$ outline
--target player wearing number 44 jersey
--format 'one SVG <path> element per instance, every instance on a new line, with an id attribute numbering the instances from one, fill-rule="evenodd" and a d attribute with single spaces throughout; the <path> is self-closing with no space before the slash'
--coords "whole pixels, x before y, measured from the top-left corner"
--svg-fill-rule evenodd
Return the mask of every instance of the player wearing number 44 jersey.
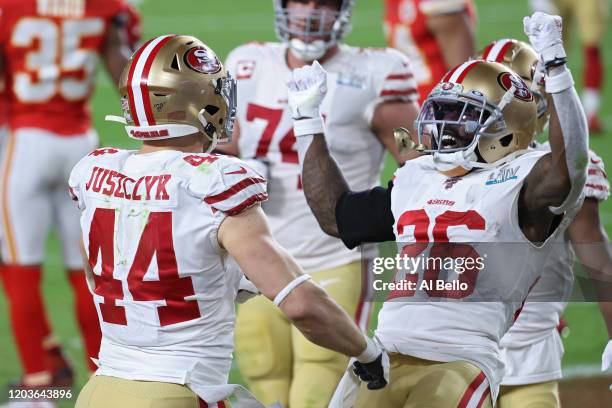
<path id="1" fill-rule="evenodd" d="M 79 246 L 78 214 L 65 195 L 65 182 L 73 165 L 85 154 L 97 145 L 97 136 L 92 128 L 88 103 L 92 90 L 98 60 L 102 58 L 114 82 L 118 81 L 121 70 L 131 52 L 126 28 L 134 21 L 125 0 L 0 0 L 0 70 L 4 73 L 10 114 L 8 140 L 5 146 L 2 165 L 0 198 L 2 235 L 1 253 L 5 266 L 1 273 L 9 304 L 14 337 L 25 374 L 21 382 L 27 386 L 51 384 L 68 386 L 72 379 L 71 372 L 61 355 L 46 318 L 40 291 L 41 269 L 48 232 L 54 224 L 62 241 L 63 257 L 75 295 L 75 307 L 87 357 L 97 357 L 101 333 L 95 319 L 95 313 L 85 280 Z M 96 366 L 87 358 L 90 370 Z"/>
<path id="2" fill-rule="evenodd" d="M 391 387 L 376 393 L 355 385 L 348 371 L 335 394 L 331 406 L 440 407 L 490 407 L 494 403 L 503 373 L 498 344 L 538 276 L 553 243 L 565 230 L 578 206 L 586 178 L 587 144 L 586 120 L 565 63 L 560 18 L 538 13 L 524 21 L 525 29 L 545 70 L 546 90 L 554 104 L 550 125 L 551 152 L 528 151 L 537 123 L 536 102 L 529 88 L 516 73 L 496 62 L 471 60 L 450 71 L 424 102 L 416 123 L 419 142 L 416 148 L 429 154 L 407 162 L 397 173 L 393 184 L 387 189 L 379 188 L 360 193 L 352 192 L 326 149 L 323 120 L 302 113 L 315 112 L 321 101 L 323 72 L 318 65 L 295 70 L 288 88 L 296 130 L 304 129 L 300 122 L 308 120 L 310 132 L 296 131 L 303 165 L 303 187 L 310 206 L 323 228 L 330 234 L 341 237 L 348 246 L 371 241 L 397 240 L 399 252 L 408 257 L 443 258 L 467 257 L 484 259 L 483 264 L 462 270 L 434 263 L 411 274 L 399 270 L 396 278 L 416 282 L 414 289 L 392 290 L 379 315 L 378 336 L 391 355 Z M 436 281 L 465 283 L 459 290 L 435 287 Z M 400 138 L 403 144 L 414 145 L 410 140 Z"/>
<path id="3" fill-rule="evenodd" d="M 128 136 L 144 142 L 138 152 L 111 148 L 96 150 L 79 161 L 69 177 L 70 192 L 82 211 L 81 222 L 83 242 L 91 270 L 88 275 L 103 334 L 98 369 L 79 395 L 76 407 L 105 408 L 110 406 L 140 408 L 155 406 L 172 408 L 227 407 L 230 394 L 250 402 L 250 407 L 262 407 L 244 388 L 227 384 L 233 351 L 234 303 L 242 273 L 227 262 L 230 255 L 263 295 L 274 301 L 288 319 L 314 343 L 357 358 L 355 368 L 374 390 L 386 386 L 388 358 L 375 341 L 366 338 L 343 310 L 303 273 L 294 261 L 272 238 L 259 204 L 267 199 L 266 180 L 239 159 L 209 154 L 219 140 L 229 140 L 233 129 L 236 91 L 235 83 L 212 50 L 193 36 L 167 35 L 151 39 L 134 54 L 121 75 L 120 91 L 124 116 L 109 118 L 124 123 Z"/>
<path id="4" fill-rule="evenodd" d="M 238 47 L 229 54 L 226 66 L 236 74 L 239 97 L 237 115 L 240 132 L 234 153 L 258 163 L 269 177 L 268 190 L 271 199 L 262 206 L 275 237 L 295 258 L 299 265 L 312 275 L 364 329 L 370 320 L 370 307 L 359 277 L 362 267 L 360 251 L 345 249 L 340 240 L 323 234 L 308 206 L 302 190 L 291 116 L 288 108 L 285 81 L 291 70 L 318 59 L 328 71 L 328 94 L 323 103 L 322 111 L 326 121 L 331 152 L 345 173 L 352 188 L 362 190 L 378 184 L 385 151 L 389 150 L 397 161 L 402 161 L 394 141 L 392 129 L 398 126 L 410 126 L 418 110 L 418 94 L 409 61 L 394 49 L 362 49 L 339 43 L 350 29 L 354 0 L 275 0 L 276 28 L 280 43 L 251 43 Z M 255 298 L 237 312 L 237 360 L 248 385 L 264 403 L 295 407 L 326 407 L 347 362 L 345 357 L 313 345 L 305 340 L 265 298 Z"/>

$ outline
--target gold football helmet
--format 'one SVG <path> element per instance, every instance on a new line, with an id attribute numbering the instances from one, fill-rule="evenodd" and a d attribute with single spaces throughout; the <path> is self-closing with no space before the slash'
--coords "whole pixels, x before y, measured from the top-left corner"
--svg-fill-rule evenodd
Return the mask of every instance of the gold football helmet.
<path id="1" fill-rule="evenodd" d="M 212 142 L 207 150 L 211 151 L 219 140 L 230 140 L 236 111 L 236 82 L 225 69 L 215 53 L 206 45 L 195 37 L 180 35 L 165 35 L 154 38 L 141 46 L 131 57 L 121 76 L 119 88 L 124 116 L 118 120 L 126 124 L 126 129 L 129 136 L 139 140 L 157 140 L 184 136 L 200 132 Z M 117 120 L 116 116 L 109 120 Z"/>
<path id="2" fill-rule="evenodd" d="M 528 147 L 533 138 L 536 124 L 536 103 L 533 95 L 523 80 L 513 71 L 501 64 L 482 60 L 470 60 L 449 71 L 429 95 L 423 104 L 415 124 L 418 135 L 419 144 L 424 152 L 433 154 L 435 167 L 440 171 L 450 176 L 459 176 L 465 174 L 472 168 L 492 168 L 505 163 Z"/>
<path id="3" fill-rule="evenodd" d="M 544 89 L 543 76 L 535 79 L 538 60 L 538 56 L 534 49 L 527 43 L 513 39 L 502 39 L 493 42 L 486 46 L 479 58 L 504 64 L 518 74 L 530 88 L 534 95 L 537 105 L 537 115 L 538 119 L 536 129 L 536 135 L 542 133 L 547 126 L 550 117 L 549 104 L 545 95 Z"/>

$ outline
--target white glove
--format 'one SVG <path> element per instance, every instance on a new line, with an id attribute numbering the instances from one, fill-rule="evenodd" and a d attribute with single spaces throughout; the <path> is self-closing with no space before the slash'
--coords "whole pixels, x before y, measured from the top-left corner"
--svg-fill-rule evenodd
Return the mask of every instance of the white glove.
<path id="1" fill-rule="evenodd" d="M 602 372 L 604 372 L 611 368 L 612 364 L 612 340 L 609 340 L 605 349 L 602 355 L 602 363 L 601 368 Z"/>
<path id="2" fill-rule="evenodd" d="M 327 73 L 316 60 L 312 64 L 293 70 L 287 83 L 288 91 L 288 103 L 294 119 L 316 118 L 320 118 L 320 107 L 327 91 Z"/>
<path id="3" fill-rule="evenodd" d="M 260 294 L 259 290 L 257 288 L 246 276 L 242 275 L 241 279 L 239 283 L 239 288 L 236 297 L 236 302 L 240 303 L 244 303 L 250 299 Z"/>
<path id="4" fill-rule="evenodd" d="M 524 32 L 529 38 L 531 44 L 540 57 L 541 62 L 547 67 L 550 65 L 558 65 L 565 62 L 566 58 L 566 53 L 563 46 L 562 33 L 562 17 L 549 15 L 541 12 L 536 12 L 530 17 L 524 17 Z"/>

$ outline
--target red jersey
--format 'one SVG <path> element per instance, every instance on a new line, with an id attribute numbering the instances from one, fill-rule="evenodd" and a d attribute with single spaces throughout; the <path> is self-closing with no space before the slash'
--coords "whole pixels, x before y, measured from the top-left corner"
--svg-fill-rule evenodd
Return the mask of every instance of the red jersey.
<path id="1" fill-rule="evenodd" d="M 11 110 L 10 125 L 13 129 L 28 127 L 41 128 L 62 135 L 82 134 L 92 126 L 87 102 L 92 94 L 96 68 L 104 44 L 106 31 L 114 18 L 126 11 L 127 3 L 123 0 L 0 0 L 0 50 L 4 56 L 5 66 L 6 86 Z"/>
<path id="2" fill-rule="evenodd" d="M 126 24 L 128 39 L 130 45 L 133 49 L 137 49 L 142 37 L 142 23 L 141 18 L 138 12 L 135 7 L 128 3 L 127 12 L 127 16 L 128 20 Z"/>
<path id="3" fill-rule="evenodd" d="M 3 78 L 0 77 L 0 128 L 6 126 L 8 121 L 8 102 L 5 90 Z"/>
<path id="4" fill-rule="evenodd" d="M 409 57 L 418 87 L 421 103 L 449 69 L 445 64 L 441 48 L 433 34 L 427 26 L 427 17 L 432 16 L 460 12 L 467 12 L 474 18 L 475 14 L 472 0 L 385 0 L 385 9 L 384 24 L 386 41 L 388 45 L 401 51 Z"/>

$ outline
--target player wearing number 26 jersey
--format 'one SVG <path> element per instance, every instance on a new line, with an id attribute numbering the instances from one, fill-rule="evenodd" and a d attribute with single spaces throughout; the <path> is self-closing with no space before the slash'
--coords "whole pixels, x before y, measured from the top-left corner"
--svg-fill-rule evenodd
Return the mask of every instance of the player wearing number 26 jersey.
<path id="1" fill-rule="evenodd" d="M 235 111 L 236 83 L 210 48 L 193 36 L 165 35 L 153 38 L 136 51 L 122 73 L 120 83 L 123 117 L 108 117 L 124 124 L 128 136 L 144 142 L 139 150 L 98 149 L 79 161 L 72 171 L 69 182 L 70 192 L 82 211 L 81 222 L 83 242 L 91 270 L 89 276 L 103 335 L 98 369 L 78 397 L 77 408 L 100 408 L 110 406 L 140 408 L 155 406 L 174 408 L 190 406 L 228 407 L 226 399 L 233 394 L 240 399 L 252 400 L 249 406 L 262 407 L 244 388 L 227 384 L 233 351 L 234 303 L 243 271 L 264 296 L 268 297 L 314 343 L 356 358 L 363 366 L 362 376 L 375 388 L 385 387 L 388 378 L 382 367 L 389 361 L 378 344 L 364 337 L 345 312 L 303 274 L 292 258 L 272 239 L 259 204 L 267 199 L 265 179 L 241 160 L 209 154 L 219 140 L 231 140 Z M 238 263 L 239 268 L 227 264 L 230 256 Z"/>
<path id="2" fill-rule="evenodd" d="M 503 372 L 498 343 L 513 321 L 514 315 L 537 279 L 554 240 L 567 227 L 578 204 L 586 176 L 587 142 L 586 122 L 568 70 L 556 58 L 563 54 L 559 18 L 536 14 L 525 20 L 525 31 L 549 68 L 545 88 L 553 100 L 559 119 L 550 124 L 551 153 L 528 151 L 537 124 L 536 101 L 528 87 L 515 72 L 496 62 L 472 59 L 449 71 L 426 100 L 415 123 L 419 144 L 415 147 L 427 155 L 407 162 L 397 173 L 391 189 L 380 188 L 358 193 L 351 191 L 326 149 L 323 122 L 302 112 L 316 113 L 320 104 L 324 74 L 318 64 L 295 71 L 289 85 L 289 103 L 292 109 L 300 156 L 304 158 L 302 176 L 304 190 L 314 214 L 329 234 L 341 237 L 347 245 L 395 239 L 402 259 L 415 261 L 411 269 L 398 265 L 395 284 L 380 312 L 376 334 L 391 354 L 391 387 L 375 394 L 362 386 L 356 393 L 348 371 L 335 393 L 332 406 L 345 406 L 349 400 L 357 407 L 490 407 L 495 401 Z"/>
<path id="3" fill-rule="evenodd" d="M 270 199 L 262 205 L 276 239 L 293 255 L 300 266 L 309 273 L 365 328 L 369 322 L 370 302 L 364 302 L 366 293 L 361 286 L 362 252 L 347 249 L 340 240 L 323 233 L 308 206 L 302 190 L 291 116 L 288 108 L 285 81 L 292 69 L 318 59 L 329 72 L 328 93 L 322 111 L 327 123 L 330 149 L 355 190 L 368 189 L 378 184 L 386 148 L 400 161 L 391 130 L 396 126 L 409 126 L 416 116 L 418 95 L 409 61 L 398 51 L 391 49 L 363 49 L 338 43 L 346 32 L 353 6 L 353 0 L 283 1 L 275 0 L 276 28 L 281 43 L 250 43 L 234 49 L 227 58 L 227 68 L 236 73 L 239 96 L 237 115 L 240 132 L 237 142 L 240 157 L 258 161 L 266 169 Z M 249 385 L 264 403 L 271 404 L 278 401 L 284 406 L 301 407 L 325 407 L 348 361 L 344 357 L 312 345 L 298 333 L 290 331 L 290 326 L 266 299 L 258 298 L 239 310 L 237 325 L 237 356 L 241 371 Z"/>
<path id="4" fill-rule="evenodd" d="M 88 101 L 92 94 L 96 68 L 99 60 L 103 59 L 113 80 L 118 81 L 120 72 L 131 52 L 126 35 L 127 3 L 123 0 L 0 0 L 0 71 L 4 72 L 10 113 L 9 134 L 2 163 L 0 200 L 2 233 L 1 254 L 6 266 L 2 273 L 9 302 L 15 340 L 25 375 L 22 382 L 26 385 L 69 385 L 72 376 L 61 357 L 46 317 L 40 293 L 41 268 L 47 236 L 52 226 L 56 227 L 62 243 L 63 260 L 75 293 L 75 307 L 84 341 L 89 369 L 96 369 L 89 357 L 97 357 L 101 332 L 95 321 L 95 313 L 85 281 L 79 243 L 78 211 L 70 204 L 65 192 L 65 184 L 72 166 L 85 154 L 97 146 L 97 136 L 92 127 Z"/>

